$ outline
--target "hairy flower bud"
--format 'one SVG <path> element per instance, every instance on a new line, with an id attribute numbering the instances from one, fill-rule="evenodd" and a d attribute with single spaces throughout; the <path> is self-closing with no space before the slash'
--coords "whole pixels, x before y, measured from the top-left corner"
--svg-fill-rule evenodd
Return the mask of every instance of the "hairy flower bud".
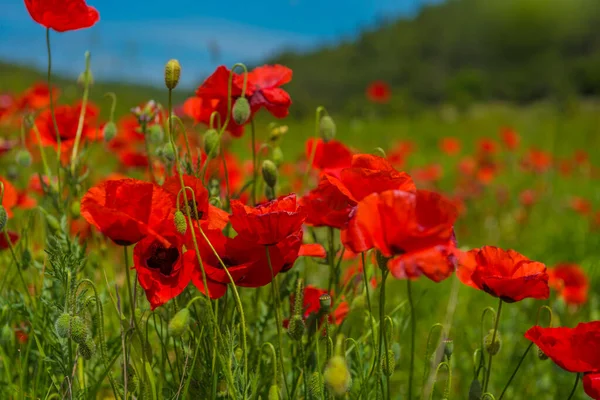
<path id="1" fill-rule="evenodd" d="M 351 383 L 351 375 L 345 359 L 341 356 L 333 356 L 328 362 L 323 375 L 326 384 L 335 395 L 340 396 L 344 395 L 350 387 Z"/>
<path id="2" fill-rule="evenodd" d="M 273 187 L 266 185 L 264 189 L 264 191 L 266 199 L 270 201 L 275 199 L 275 191 Z"/>
<path id="3" fill-rule="evenodd" d="M 326 115 L 321 118 L 319 125 L 319 129 L 320 135 L 324 142 L 327 142 L 335 138 L 336 133 L 336 126 L 334 120 L 330 116 Z"/>
<path id="4" fill-rule="evenodd" d="M 95 343 L 91 337 L 88 337 L 84 342 L 79 344 L 78 351 L 79 355 L 86 360 L 89 360 L 94 355 L 96 348 L 96 347 Z"/>
<path id="5" fill-rule="evenodd" d="M 324 381 L 322 374 L 319 372 L 315 372 L 310 376 L 309 389 L 309 393 L 312 398 L 320 399 L 322 396 Z"/>
<path id="6" fill-rule="evenodd" d="M 90 335 L 89 329 L 85 322 L 82 318 L 78 316 L 71 317 L 70 332 L 70 336 L 72 340 L 76 343 L 81 344 L 85 343 L 88 339 Z"/>
<path id="7" fill-rule="evenodd" d="M 274 384 L 270 387 L 268 395 L 268 400 L 279 400 L 281 399 L 279 387 L 275 384 Z"/>
<path id="8" fill-rule="evenodd" d="M 474 379 L 471 384 L 470 386 L 468 399 L 471 400 L 480 400 L 483 394 L 483 392 L 481 384 L 479 380 L 478 379 Z"/>
<path id="9" fill-rule="evenodd" d="M 279 146 L 277 146 L 272 149 L 272 157 L 271 155 L 272 160 L 277 167 L 281 166 L 283 164 L 284 158 L 283 152 Z"/>
<path id="10" fill-rule="evenodd" d="M 394 373 L 395 367 L 395 356 L 394 351 L 390 349 L 384 354 L 382 359 L 381 360 L 381 367 L 384 374 L 389 377 L 390 376 Z"/>
<path id="11" fill-rule="evenodd" d="M 139 389 L 140 385 L 140 380 L 133 367 L 129 366 L 127 369 L 127 373 L 128 389 L 130 392 L 134 393 Z"/>
<path id="12" fill-rule="evenodd" d="M 175 337 L 180 337 L 184 334 L 190 323 L 190 312 L 188 308 L 184 308 L 177 312 L 174 316 L 169 323 L 168 328 L 169 335 Z"/>
<path id="13" fill-rule="evenodd" d="M 164 73 L 165 77 L 165 84 L 167 88 L 171 90 L 175 88 L 178 84 L 180 79 L 181 73 L 181 66 L 178 60 L 174 59 L 170 59 L 166 64 Z"/>
<path id="14" fill-rule="evenodd" d="M 111 141 L 117 136 L 118 130 L 118 129 L 115 123 L 111 121 L 109 121 L 104 125 L 103 130 L 103 137 L 105 142 L 107 143 Z"/>
<path id="15" fill-rule="evenodd" d="M 154 144 L 159 144 L 163 142 L 164 138 L 164 131 L 161 125 L 159 124 L 154 124 L 148 127 L 148 137 L 150 142 Z"/>
<path id="16" fill-rule="evenodd" d="M 166 159 L 167 161 L 172 162 L 175 160 L 175 149 L 171 142 L 170 144 L 170 142 L 164 144 L 164 146 L 160 147 L 160 155 Z"/>
<path id="17" fill-rule="evenodd" d="M 292 315 L 289 321 L 288 329 L 288 333 L 291 338 L 296 341 L 301 340 L 305 330 L 305 324 L 301 315 Z"/>
<path id="18" fill-rule="evenodd" d="M 276 166 L 274 162 L 270 160 L 264 160 L 261 169 L 263 178 L 266 184 L 271 187 L 274 188 L 276 185 L 278 177 L 278 171 Z"/>
<path id="19" fill-rule="evenodd" d="M 497 330 L 494 338 L 494 331 L 492 328 L 484 338 L 484 345 L 487 352 L 491 355 L 496 355 L 499 351 L 501 347 L 501 340 L 499 332 Z"/>
<path id="20" fill-rule="evenodd" d="M 79 76 L 78 75 L 77 83 L 81 85 L 87 85 L 85 84 L 93 85 L 94 83 L 94 79 L 91 70 L 82 72 Z"/>
<path id="21" fill-rule="evenodd" d="M 78 218 L 80 215 L 81 209 L 81 205 L 79 201 L 74 201 L 71 205 L 70 212 L 71 210 L 71 214 L 74 218 Z"/>
<path id="22" fill-rule="evenodd" d="M 247 122 L 250 117 L 251 111 L 250 105 L 248 101 L 245 97 L 240 97 L 235 101 L 232 112 L 233 119 L 237 125 L 242 125 Z"/>
<path id="23" fill-rule="evenodd" d="M 0 232 L 3 231 L 6 226 L 8 219 L 8 215 L 6 210 L 4 206 L 2 205 L 0 205 Z"/>
<path id="24" fill-rule="evenodd" d="M 211 128 L 206 131 L 203 138 L 204 150 L 206 154 L 209 158 L 214 158 L 219 154 L 220 148 L 220 136 L 217 130 Z"/>
<path id="25" fill-rule="evenodd" d="M 186 233 L 187 229 L 187 224 L 186 219 L 182 211 L 181 210 L 177 210 L 174 215 L 174 224 L 178 233 L 182 234 L 182 235 Z"/>
<path id="26" fill-rule="evenodd" d="M 28 150 L 24 149 L 22 149 L 17 152 L 15 156 L 15 160 L 18 166 L 25 168 L 30 166 L 32 162 L 32 158 L 31 154 Z"/>
<path id="27" fill-rule="evenodd" d="M 68 313 L 64 313 L 59 316 L 55 323 L 55 328 L 57 333 L 59 337 L 63 338 L 67 338 L 69 336 L 71 323 L 71 317 Z"/>

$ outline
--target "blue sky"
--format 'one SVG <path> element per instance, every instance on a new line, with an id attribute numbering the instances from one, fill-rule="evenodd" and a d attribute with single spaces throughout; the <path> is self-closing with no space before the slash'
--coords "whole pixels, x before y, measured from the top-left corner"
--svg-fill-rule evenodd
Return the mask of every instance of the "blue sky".
<path id="1" fill-rule="evenodd" d="M 164 63 L 171 58 L 179 59 L 183 67 L 182 84 L 189 86 L 196 85 L 218 64 L 230 65 L 236 62 L 256 63 L 286 48 L 306 50 L 354 37 L 362 27 L 373 27 L 382 19 L 413 13 L 424 0 L 239 0 L 219 1 L 195 0 L 88 0 L 88 4 L 98 8 L 101 16 L 99 23 L 91 29 L 60 34 L 53 32 L 52 39 L 54 68 L 63 73 L 77 75 L 83 68 L 83 53 L 90 49 L 92 56 L 92 70 L 96 78 L 142 82 L 156 84 L 161 82 Z M 22 0 L 0 0 L 0 60 L 9 60 L 45 68 L 46 60 L 44 29 L 31 20 Z M 218 48 L 218 54 L 211 52 L 210 48 Z"/>

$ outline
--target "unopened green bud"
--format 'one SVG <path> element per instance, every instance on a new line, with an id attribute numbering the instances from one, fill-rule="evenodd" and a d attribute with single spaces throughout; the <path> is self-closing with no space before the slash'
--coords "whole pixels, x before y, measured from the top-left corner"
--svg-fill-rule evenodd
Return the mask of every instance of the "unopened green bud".
<path id="1" fill-rule="evenodd" d="M 209 181 L 208 185 L 208 189 L 210 197 L 218 197 L 220 194 L 221 188 L 220 181 L 214 178 Z"/>
<path id="2" fill-rule="evenodd" d="M 494 336 L 494 331 L 492 328 L 484 338 L 484 344 L 485 348 L 490 355 L 496 355 L 499 351 L 501 347 L 501 340 L 500 335 L 498 331 L 496 331 Z"/>
<path id="3" fill-rule="evenodd" d="M 87 70 L 89 71 L 82 72 L 79 76 L 77 82 L 81 85 L 87 85 L 85 84 L 93 85 L 94 83 L 94 79 L 91 70 Z"/>
<path id="4" fill-rule="evenodd" d="M 251 111 L 250 105 L 248 101 L 245 97 L 240 97 L 235 101 L 232 112 L 233 119 L 237 125 L 242 125 L 246 123 L 250 117 Z"/>
<path id="5" fill-rule="evenodd" d="M 164 131 L 161 125 L 159 124 L 154 124 L 148 127 L 148 136 L 150 143 L 157 144 L 159 144 L 163 142 L 164 138 Z"/>
<path id="6" fill-rule="evenodd" d="M 393 375 L 395 368 L 395 356 L 394 351 L 390 349 L 384 354 L 382 359 L 381 360 L 381 367 L 384 374 L 389 377 L 389 376 Z"/>
<path id="7" fill-rule="evenodd" d="M 294 295 L 293 315 L 302 315 L 304 311 L 304 283 L 303 279 L 299 278 L 296 283 L 296 287 Z"/>
<path id="8" fill-rule="evenodd" d="M 305 324 L 301 315 L 292 315 L 289 321 L 288 330 L 289 335 L 292 339 L 297 341 L 301 340 L 305 330 Z"/>
<path id="9" fill-rule="evenodd" d="M 446 357 L 447 357 L 449 361 L 453 353 L 454 347 L 453 340 L 451 339 L 445 339 L 443 342 L 444 349 L 444 353 Z"/>
<path id="10" fill-rule="evenodd" d="M 277 167 L 281 166 L 283 164 L 284 158 L 283 152 L 279 146 L 277 146 L 272 149 L 272 160 Z"/>
<path id="11" fill-rule="evenodd" d="M 366 297 L 364 294 L 360 294 L 353 298 L 351 305 L 351 309 L 356 309 L 360 310 L 365 308 L 366 301 Z"/>
<path id="12" fill-rule="evenodd" d="M 310 376 L 309 389 L 309 393 L 312 399 L 319 399 L 322 397 L 324 382 L 324 378 L 320 372 L 315 372 Z"/>
<path id="13" fill-rule="evenodd" d="M 71 317 L 70 332 L 70 336 L 72 340 L 76 343 L 81 344 L 85 343 L 88 339 L 90 335 L 89 329 L 85 322 L 82 318 L 78 316 Z"/>
<path id="14" fill-rule="evenodd" d="M 8 219 L 8 215 L 6 210 L 4 206 L 2 205 L 0 205 L 0 232 L 2 232 L 6 226 Z"/>
<path id="15" fill-rule="evenodd" d="M 186 233 L 187 229 L 187 224 L 186 219 L 182 211 L 181 210 L 177 210 L 174 215 L 174 224 L 178 233 L 182 234 L 182 235 Z"/>
<path id="16" fill-rule="evenodd" d="M 181 74 L 181 66 L 178 60 L 172 59 L 166 63 L 165 68 L 165 84 L 167 88 L 172 90 L 178 85 Z"/>
<path id="17" fill-rule="evenodd" d="M 168 142 L 163 145 L 163 146 L 159 148 L 160 150 L 160 155 L 166 159 L 167 161 L 172 162 L 175 160 L 175 149 L 172 143 Z"/>
<path id="18" fill-rule="evenodd" d="M 275 199 L 275 192 L 274 187 L 266 185 L 264 189 L 266 199 L 270 201 Z"/>
<path id="19" fill-rule="evenodd" d="M 81 206 L 80 202 L 78 201 L 74 201 L 71 205 L 71 214 L 74 218 L 78 218 L 80 216 Z"/>
<path id="20" fill-rule="evenodd" d="M 321 137 L 323 141 L 327 142 L 335 138 L 336 132 L 336 126 L 334 120 L 330 116 L 326 115 L 321 118 L 319 126 L 319 130 Z"/>
<path id="21" fill-rule="evenodd" d="M 228 389 L 228 385 L 225 379 L 222 379 L 218 381 L 217 386 L 217 397 L 220 398 L 225 398 L 229 397 Z"/>
<path id="22" fill-rule="evenodd" d="M 169 323 L 168 328 L 169 335 L 175 337 L 180 337 L 184 334 L 190 323 L 190 312 L 188 308 L 184 308 L 177 312 L 174 316 Z"/>
<path id="23" fill-rule="evenodd" d="M 25 248 L 22 252 L 21 257 L 22 270 L 27 270 L 31 265 L 33 261 L 33 259 L 31 253 L 29 249 Z"/>
<path id="24" fill-rule="evenodd" d="M 322 294 L 319 299 L 320 305 L 319 313 L 324 314 L 328 314 L 330 310 L 331 306 L 331 296 L 328 294 Z"/>
<path id="25" fill-rule="evenodd" d="M 128 391 L 132 392 L 136 392 L 139 389 L 140 385 L 140 380 L 134 368 L 130 366 L 127 369 L 127 371 Z"/>
<path id="26" fill-rule="evenodd" d="M 219 153 L 220 149 L 220 135 L 216 129 L 208 129 L 205 133 L 203 138 L 204 148 L 206 155 L 210 158 L 216 157 Z"/>
<path id="27" fill-rule="evenodd" d="M 479 380 L 478 379 L 474 379 L 471 384 L 470 386 L 469 393 L 469 400 L 479 400 L 482 398 L 483 394 L 482 386 Z"/>
<path id="28" fill-rule="evenodd" d="M 266 184 L 271 187 L 275 187 L 277 182 L 278 174 L 277 167 L 273 161 L 269 160 L 264 160 L 261 167 L 262 173 L 263 178 Z"/>
<path id="29" fill-rule="evenodd" d="M 118 131 L 117 127 L 115 123 L 111 121 L 109 121 L 104 125 L 103 132 L 103 137 L 105 142 L 107 143 L 113 140 L 117 135 Z"/>
<path id="30" fill-rule="evenodd" d="M 547 360 L 549 358 L 538 346 L 538 353 L 537 351 L 538 357 L 539 359 L 543 361 Z"/>
<path id="31" fill-rule="evenodd" d="M 382 147 L 378 147 L 373 150 L 373 154 L 379 157 L 383 158 L 387 158 L 387 156 L 385 152 Z"/>
<path id="32" fill-rule="evenodd" d="M 270 387 L 268 395 L 268 400 L 279 400 L 281 399 L 279 387 L 275 384 L 274 384 Z"/>
<path id="33" fill-rule="evenodd" d="M 234 352 L 234 356 L 235 356 L 237 362 L 240 363 L 241 363 L 243 358 L 244 352 L 242 348 L 241 347 L 237 347 Z"/>
<path id="34" fill-rule="evenodd" d="M 86 360 L 89 360 L 94 355 L 96 348 L 96 347 L 95 343 L 91 337 L 88 337 L 84 342 L 79 344 L 78 351 L 79 355 Z"/>
<path id="35" fill-rule="evenodd" d="M 335 395 L 340 396 L 344 395 L 350 387 L 351 381 L 351 375 L 345 359 L 341 356 L 333 356 L 328 362 L 323 375 L 326 384 Z"/>
<path id="36" fill-rule="evenodd" d="M 30 166 L 32 162 L 32 158 L 31 154 L 28 150 L 24 149 L 17 151 L 15 158 L 16 164 L 22 167 L 26 168 Z"/>
<path id="37" fill-rule="evenodd" d="M 68 313 L 64 313 L 59 316 L 55 323 L 55 328 L 57 333 L 59 337 L 63 338 L 67 338 L 69 336 L 71 323 L 71 317 Z"/>

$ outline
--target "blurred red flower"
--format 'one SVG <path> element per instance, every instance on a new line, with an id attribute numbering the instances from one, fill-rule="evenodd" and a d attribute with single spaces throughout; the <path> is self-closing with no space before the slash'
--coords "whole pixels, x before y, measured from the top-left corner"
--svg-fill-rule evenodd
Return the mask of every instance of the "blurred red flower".
<path id="1" fill-rule="evenodd" d="M 575 264 L 561 263 L 552 268 L 548 269 L 549 279 L 549 286 L 553 289 L 557 291 L 559 296 L 568 304 L 572 304 L 576 305 L 583 304 L 587 301 L 589 285 L 588 277 L 583 269 L 579 266 Z"/>
<path id="2" fill-rule="evenodd" d="M 123 179 L 106 181 L 90 189 L 83 197 L 81 204 L 81 214 L 90 224 L 94 226 L 118 245 L 128 246 L 136 243 L 149 235 L 161 238 L 155 229 L 166 219 L 172 219 L 172 198 L 170 194 L 154 184 L 133 179 Z"/>
<path id="3" fill-rule="evenodd" d="M 500 129 L 500 135 L 505 147 L 509 150 L 516 150 L 520 143 L 520 138 L 516 131 L 509 127 L 504 127 Z"/>
<path id="4" fill-rule="evenodd" d="M 547 171 L 551 168 L 552 164 L 552 158 L 551 154 L 536 148 L 531 148 L 527 153 L 524 158 L 522 162 L 524 168 L 531 170 L 535 172 L 542 173 Z"/>
<path id="5" fill-rule="evenodd" d="M 157 307 L 167 302 L 182 293 L 191 280 L 194 265 L 183 251 L 183 237 L 175 232 L 173 221 L 166 220 L 159 228 L 163 240 L 159 240 L 153 236 L 147 236 L 135 245 L 133 254 L 134 258 L 134 267 L 137 272 L 139 281 L 153 310 Z M 193 254 L 192 250 L 185 252 Z"/>
<path id="6" fill-rule="evenodd" d="M 84 0 L 25 0 L 25 4 L 30 15 L 33 20 L 46 28 L 53 29 L 58 32 L 62 32 L 88 28 L 94 25 L 99 19 L 99 13 L 95 8 L 88 6 Z"/>
<path id="7" fill-rule="evenodd" d="M 5 209 L 7 213 L 8 217 L 12 217 L 13 215 L 12 209 L 17 206 L 18 200 L 18 193 L 16 189 L 9 180 L 4 178 L 0 177 L 0 181 L 3 185 L 4 189 L 2 201 L 2 205 Z"/>
<path id="8" fill-rule="evenodd" d="M 46 83 L 40 82 L 41 83 L 36 83 L 24 91 L 19 97 L 15 99 L 13 107 L 14 111 L 19 112 L 17 113 L 39 110 L 49 106 L 50 102 L 50 92 L 49 87 Z M 52 96 L 55 101 L 60 92 L 58 88 L 54 87 L 52 91 Z"/>
<path id="9" fill-rule="evenodd" d="M 350 166 L 352 161 L 352 152 L 341 142 L 334 140 L 326 142 L 322 139 L 317 139 L 311 138 L 307 140 L 305 152 L 307 160 L 311 160 L 312 156 L 312 165 L 315 169 L 334 174 L 341 169 Z"/>
<path id="10" fill-rule="evenodd" d="M 309 285 L 304 288 L 303 297 L 303 319 L 308 319 L 312 316 L 318 316 L 320 308 L 320 298 L 322 295 L 329 294 L 326 290 L 319 289 L 311 285 Z M 337 325 L 341 324 L 346 317 L 349 311 L 349 306 L 347 302 L 343 301 L 330 311 L 328 318 L 329 322 Z M 290 303 L 293 305 L 295 301 L 295 295 L 291 294 Z M 332 295 L 330 304 L 335 305 Z M 283 325 L 287 325 L 286 320 Z"/>
<path id="11" fill-rule="evenodd" d="M 497 152 L 497 144 L 493 139 L 489 138 L 481 138 L 478 142 L 477 147 L 478 145 L 478 153 L 482 155 L 489 155 L 493 154 Z"/>
<path id="12" fill-rule="evenodd" d="M 326 226 L 341 229 L 347 225 L 351 213 L 355 206 L 354 202 L 349 201 L 348 197 L 339 190 L 337 186 L 331 184 L 327 178 L 323 178 L 316 189 L 310 190 L 309 194 L 301 198 L 300 201 L 305 210 L 307 215 L 306 224 L 317 227 Z"/>
<path id="13" fill-rule="evenodd" d="M 450 155 L 455 155 L 459 153 L 461 149 L 461 143 L 459 139 L 454 137 L 445 137 L 447 138 L 442 138 L 439 143 L 439 147 L 445 154 Z"/>
<path id="14" fill-rule="evenodd" d="M 582 215 L 587 215 L 591 213 L 592 211 L 592 206 L 590 202 L 590 201 L 581 197 L 577 197 L 575 196 L 570 199 L 569 203 L 569 207 L 573 210 Z"/>
<path id="15" fill-rule="evenodd" d="M 523 191 L 522 191 L 519 196 L 520 203 L 525 207 L 531 207 L 535 202 L 537 197 L 535 191 L 531 189 L 527 189 Z"/>
<path id="16" fill-rule="evenodd" d="M 286 196 L 282 196 L 275 200 L 252 207 L 246 206 L 238 200 L 231 200 L 231 210 L 230 221 L 233 228 L 238 234 L 239 237 L 245 240 L 265 246 L 275 245 L 289 236 L 301 230 L 302 225 L 306 219 L 306 215 L 303 209 L 298 203 L 295 194 L 291 194 Z"/>
<path id="17" fill-rule="evenodd" d="M 457 275 L 463 283 L 476 289 L 482 290 L 495 297 L 499 297 L 504 301 L 509 303 L 519 301 L 526 298 L 547 299 L 549 295 L 548 274 L 544 264 L 530 260 L 524 256 L 513 250 L 505 250 L 491 246 L 485 246 L 479 249 L 475 249 L 460 255 Z"/>
<path id="18" fill-rule="evenodd" d="M 541 351 L 563 369 L 573 373 L 584 373 L 584 391 L 595 400 L 599 399 L 600 391 L 600 321 L 577 324 L 575 328 L 560 327 L 554 328 L 543 328 L 539 326 L 534 326 L 525 333 L 525 337 L 537 345 Z"/>
<path id="19" fill-rule="evenodd" d="M 10 243 L 13 245 L 18 242 L 20 238 L 19 234 L 13 231 L 6 230 L 8 231 L 6 231 L 10 240 Z M 4 234 L 0 234 L 0 250 L 4 250 L 10 248 L 9 243 L 6 239 L 6 237 Z"/>
<path id="20" fill-rule="evenodd" d="M 368 85 L 366 91 L 366 95 L 368 100 L 375 103 L 379 103 L 383 104 L 388 102 L 391 98 L 391 91 L 390 87 L 386 82 L 378 80 L 379 81 L 374 81 Z"/>

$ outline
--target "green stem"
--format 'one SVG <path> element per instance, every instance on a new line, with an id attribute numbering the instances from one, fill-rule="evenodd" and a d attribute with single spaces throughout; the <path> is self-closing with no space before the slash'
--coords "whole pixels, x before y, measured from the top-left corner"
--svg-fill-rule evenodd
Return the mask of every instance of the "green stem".
<path id="1" fill-rule="evenodd" d="M 575 383 L 571 392 L 567 400 L 571 400 L 573 397 L 575 393 L 578 386 L 578 385 L 580 378 L 581 373 L 577 373 Z"/>
<path id="2" fill-rule="evenodd" d="M 147 129 L 147 124 L 146 122 L 142 122 L 141 127 L 142 133 L 144 137 L 144 141 L 145 149 L 147 156 L 148 166 L 148 170 L 150 177 L 151 182 L 155 182 L 155 177 L 154 172 L 153 163 L 150 151 L 150 147 Z"/>
<path id="3" fill-rule="evenodd" d="M 495 342 L 496 336 L 497 334 L 499 322 L 501 314 L 503 302 L 501 298 L 499 301 L 498 310 L 496 314 L 495 319 L 494 328 L 492 336 L 492 346 Z M 486 373 L 486 377 L 484 385 L 484 392 L 487 392 L 488 387 L 491 374 L 492 363 L 493 359 L 493 355 L 489 353 L 488 367 Z"/>
<path id="4" fill-rule="evenodd" d="M 416 320 L 415 311 L 412 293 L 412 283 L 411 279 L 407 279 L 407 291 L 410 310 L 411 318 L 411 347 L 409 376 L 408 395 L 408 399 L 412 399 L 412 390 L 414 371 L 415 346 L 416 330 Z"/>
<path id="5" fill-rule="evenodd" d="M 36 141 L 37 141 L 44 169 L 45 174 L 49 177 L 49 182 L 51 182 L 51 172 L 48 164 L 47 161 L 46 155 L 43 147 L 40 133 L 35 122 L 34 120 L 32 128 L 36 137 Z"/>
<path id="6" fill-rule="evenodd" d="M 31 304 L 35 306 L 35 303 L 30 293 L 27 285 L 22 273 L 21 263 L 19 262 L 17 257 L 9 235 L 5 227 L 3 232 L 5 239 L 9 247 L 11 255 L 17 267 L 18 274 L 28 298 Z"/>
<path id="7" fill-rule="evenodd" d="M 142 332 L 139 328 L 137 320 L 135 316 L 135 306 L 131 280 L 130 275 L 130 269 L 128 253 L 128 246 L 124 246 L 124 251 L 125 265 L 126 277 L 127 283 L 126 281 L 127 288 L 130 304 L 131 319 L 130 323 L 130 327 L 133 327 L 138 336 L 142 350 L 142 355 L 145 365 L 145 346 L 142 334 Z M 133 282 L 134 286 L 137 282 Z"/>
<path id="8" fill-rule="evenodd" d="M 277 283 L 276 277 L 274 274 L 270 256 L 269 247 L 265 246 L 266 253 L 268 265 L 270 270 L 272 279 L 271 283 L 272 295 L 274 303 L 275 309 L 275 314 L 277 329 L 278 337 L 279 359 L 280 366 L 286 391 L 288 398 L 291 398 L 287 384 L 286 376 L 285 371 L 283 359 L 283 349 L 282 340 L 283 336 L 282 329 L 282 321 L 280 312 L 279 289 Z"/>
<path id="9" fill-rule="evenodd" d="M 382 269 L 382 279 L 380 293 L 380 300 L 379 309 L 380 313 L 379 330 L 379 342 L 378 359 L 378 363 L 381 364 L 383 348 L 385 347 L 385 351 L 387 352 L 387 338 L 384 332 L 385 310 L 385 287 L 386 281 L 389 271 L 386 269 Z M 386 375 L 388 389 L 387 393 L 389 399 L 389 376 Z"/>
<path id="10" fill-rule="evenodd" d="M 375 341 L 375 328 L 373 320 L 373 315 L 371 302 L 370 297 L 369 288 L 370 282 L 368 278 L 366 260 L 365 252 L 362 252 L 361 255 L 363 270 L 363 278 L 364 282 L 367 301 L 367 305 L 369 310 L 369 318 L 373 343 L 373 349 L 376 346 Z M 371 377 L 375 369 L 376 364 L 376 360 L 375 358 L 369 377 Z"/>
<path id="11" fill-rule="evenodd" d="M 258 177 L 257 165 L 256 160 L 257 157 L 256 152 L 256 146 L 255 125 L 254 120 L 252 117 L 250 121 L 251 125 L 251 136 L 252 154 L 253 176 L 253 180 L 251 196 L 253 205 L 257 205 L 256 193 L 256 189 Z"/>
<path id="12" fill-rule="evenodd" d="M 49 104 L 51 116 L 52 121 L 56 136 L 57 146 L 57 178 L 58 192 L 60 196 L 61 190 L 61 178 L 60 174 L 61 160 L 61 138 L 56 117 L 54 108 L 54 104 L 52 82 L 52 61 L 50 39 L 50 28 L 46 28 L 46 41 L 48 61 L 47 75 L 47 79 L 49 91 Z"/>
<path id="13" fill-rule="evenodd" d="M 312 168 L 312 164 L 313 164 L 316 153 L 316 149 L 317 145 L 316 141 L 319 139 L 320 135 L 319 133 L 320 129 L 320 123 L 321 113 L 323 112 L 327 113 L 323 106 L 319 106 L 316 110 L 315 119 L 315 140 L 311 149 L 311 151 L 304 175 L 302 185 L 302 189 L 299 193 L 303 193 L 308 181 L 309 174 Z"/>
<path id="14" fill-rule="evenodd" d="M 90 73 L 90 53 L 86 51 L 85 56 L 85 61 L 84 84 L 84 91 L 82 101 L 81 108 L 75 139 L 71 156 L 71 171 L 74 175 L 75 170 L 77 154 L 80 141 L 83 130 L 87 105 L 89 96 L 89 90 L 91 78 Z"/>
<path id="15" fill-rule="evenodd" d="M 527 355 L 531 349 L 534 343 L 532 342 L 531 342 L 521 357 L 518 363 L 516 368 L 509 379 L 501 393 L 501 394 L 498 400 L 501 400 L 516 375 L 524 360 Z"/>

